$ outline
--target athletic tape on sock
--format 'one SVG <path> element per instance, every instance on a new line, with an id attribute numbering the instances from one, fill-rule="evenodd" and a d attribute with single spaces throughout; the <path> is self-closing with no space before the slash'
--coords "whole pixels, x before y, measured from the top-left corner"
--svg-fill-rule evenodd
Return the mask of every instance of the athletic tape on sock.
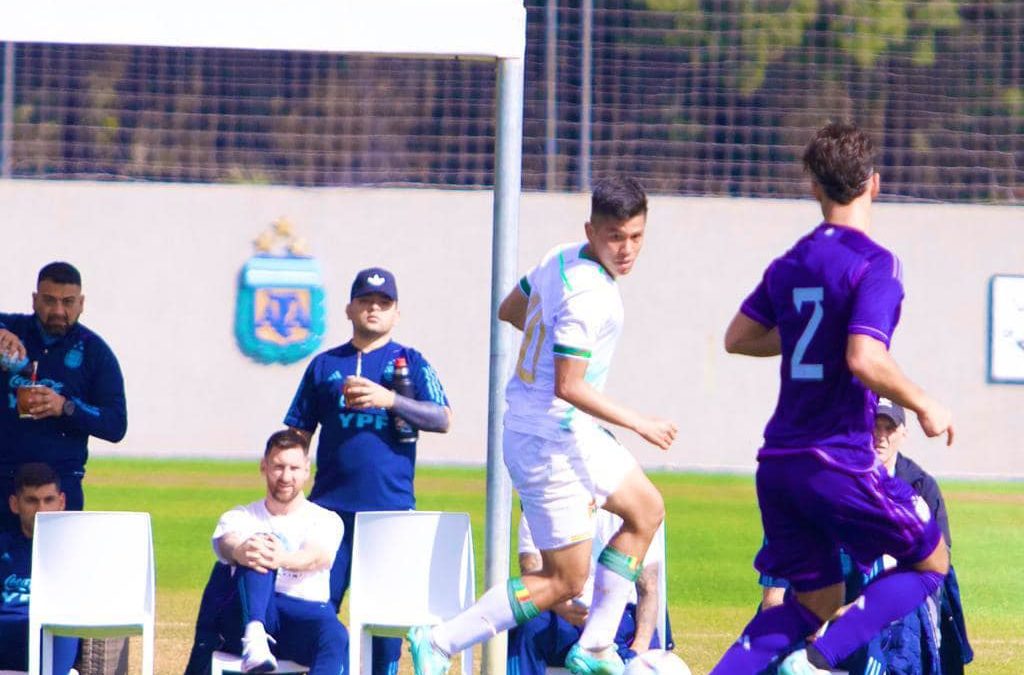
<path id="1" fill-rule="evenodd" d="M 636 582 L 640 575 L 642 570 L 642 561 L 635 557 L 622 552 L 609 545 L 604 548 L 599 556 L 598 563 L 602 565 L 631 582 Z"/>
<path id="2" fill-rule="evenodd" d="M 520 625 L 536 617 L 541 613 L 532 600 L 528 589 L 523 582 L 521 578 L 515 577 L 508 580 L 507 588 L 509 601 L 516 623 Z"/>

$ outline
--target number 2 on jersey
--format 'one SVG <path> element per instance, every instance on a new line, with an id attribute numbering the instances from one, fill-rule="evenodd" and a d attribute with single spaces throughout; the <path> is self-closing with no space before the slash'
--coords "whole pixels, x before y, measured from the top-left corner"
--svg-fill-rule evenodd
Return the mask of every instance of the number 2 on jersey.
<path id="1" fill-rule="evenodd" d="M 823 380 L 823 364 L 817 363 L 804 363 L 803 360 L 809 345 L 820 325 L 823 318 L 823 287 L 800 287 L 793 289 L 793 301 L 797 312 L 801 312 L 801 307 L 806 303 L 813 303 L 813 310 L 809 320 L 796 344 L 791 359 L 790 374 L 792 380 Z"/>
<path id="2" fill-rule="evenodd" d="M 541 321 L 543 313 L 539 307 L 540 295 L 535 293 L 530 298 L 526 314 L 527 318 L 516 368 L 517 375 L 525 383 L 532 384 L 536 377 L 536 369 L 540 353 L 540 349 L 546 335 L 546 328 Z M 532 347 L 532 357 L 529 371 L 525 366 L 526 358 Z"/>

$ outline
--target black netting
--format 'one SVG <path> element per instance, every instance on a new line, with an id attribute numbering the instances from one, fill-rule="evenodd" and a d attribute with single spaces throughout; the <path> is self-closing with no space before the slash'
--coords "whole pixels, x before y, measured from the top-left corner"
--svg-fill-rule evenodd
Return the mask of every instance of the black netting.
<path id="1" fill-rule="evenodd" d="M 636 175 L 652 192 L 733 196 L 788 197 L 805 195 L 806 182 L 796 161 L 810 132 L 828 118 L 851 117 L 873 132 L 880 147 L 884 190 L 890 199 L 1015 203 L 1024 199 L 1024 2 L 797 0 L 743 3 L 726 0 L 611 0 L 594 6 L 591 167 L 581 167 L 581 10 L 578 1 L 558 7 L 555 136 L 548 138 L 544 0 L 529 0 L 523 162 L 525 189 L 579 189 L 589 176 L 619 171 Z M 486 186 L 492 184 L 495 95 L 495 64 L 476 60 L 435 60 L 232 50 L 22 44 L 15 47 L 12 173 L 18 177 L 93 178 L 136 180 L 269 183 L 297 185 L 419 185 Z"/>

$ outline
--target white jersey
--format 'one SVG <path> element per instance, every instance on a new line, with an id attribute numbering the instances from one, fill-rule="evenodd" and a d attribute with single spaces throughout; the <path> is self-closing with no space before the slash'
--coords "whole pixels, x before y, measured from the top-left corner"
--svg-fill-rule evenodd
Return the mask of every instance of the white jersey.
<path id="1" fill-rule="evenodd" d="M 296 598 L 317 602 L 327 602 L 330 597 L 330 569 L 344 534 L 344 524 L 337 514 L 306 500 L 296 512 L 280 516 L 272 515 L 266 508 L 265 501 L 262 499 L 245 506 L 238 506 L 222 515 L 212 538 L 214 551 L 220 561 L 229 565 L 234 563 L 222 557 L 217 545 L 217 540 L 228 533 L 236 534 L 245 539 L 255 534 L 268 533 L 275 535 L 283 544 L 287 551 L 296 551 L 308 543 L 328 552 L 332 563 L 323 569 L 311 571 L 278 570 L 274 591 Z"/>
<path id="2" fill-rule="evenodd" d="M 598 558 L 603 550 L 621 527 L 623 522 L 619 516 L 603 509 L 597 509 L 594 521 L 595 529 L 592 544 L 592 558 L 588 577 L 581 595 L 577 599 L 579 603 L 591 607 L 594 589 L 594 577 Z M 538 548 L 535 544 L 525 515 L 521 518 L 519 526 L 518 554 L 539 554 Z M 663 564 L 664 554 L 660 537 L 656 536 L 649 547 L 643 562 L 644 566 Z M 636 604 L 637 598 L 635 583 L 630 590 L 628 602 Z"/>
<path id="3" fill-rule="evenodd" d="M 593 419 L 554 394 L 555 357 L 587 360 L 586 381 L 598 391 L 603 389 L 623 323 L 623 306 L 617 283 L 597 260 L 584 253 L 585 241 L 553 248 L 520 282 L 519 287 L 528 299 L 522 342 L 515 371 L 506 388 L 507 411 L 504 420 L 505 427 L 512 430 L 556 440 L 583 425 L 594 425 Z"/>

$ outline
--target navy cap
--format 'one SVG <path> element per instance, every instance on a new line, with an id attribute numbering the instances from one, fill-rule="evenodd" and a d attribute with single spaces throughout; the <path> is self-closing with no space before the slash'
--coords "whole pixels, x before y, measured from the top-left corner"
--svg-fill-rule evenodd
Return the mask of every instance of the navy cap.
<path id="1" fill-rule="evenodd" d="M 905 424 L 905 411 L 903 407 L 886 398 L 880 398 L 878 404 L 876 411 L 876 416 L 880 415 L 888 417 L 898 426 Z"/>
<path id="2" fill-rule="evenodd" d="M 373 267 L 361 271 L 357 274 L 351 288 L 350 300 L 373 293 L 379 293 L 394 301 L 398 301 L 397 287 L 394 276 L 391 272 L 379 267 Z"/>

